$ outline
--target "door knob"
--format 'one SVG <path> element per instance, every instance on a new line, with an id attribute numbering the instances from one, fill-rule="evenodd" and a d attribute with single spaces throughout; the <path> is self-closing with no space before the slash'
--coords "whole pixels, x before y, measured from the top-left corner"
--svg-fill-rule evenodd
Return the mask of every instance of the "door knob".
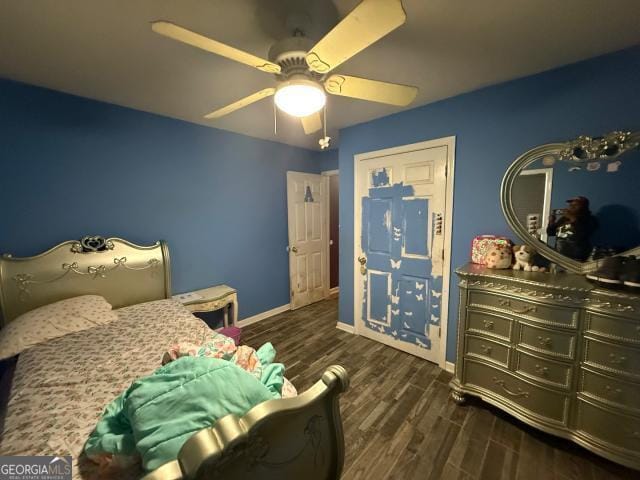
<path id="1" fill-rule="evenodd" d="M 291 251 L 294 253 L 297 253 L 298 251 L 297 247 L 296 246 L 292 246 L 294 247 L 291 247 Z"/>
<path id="2" fill-rule="evenodd" d="M 367 270 L 365 266 L 367 262 L 367 261 L 366 257 L 362 256 L 360 256 L 359 258 L 358 256 L 358 261 L 361 265 L 360 270 L 361 275 L 366 275 Z"/>

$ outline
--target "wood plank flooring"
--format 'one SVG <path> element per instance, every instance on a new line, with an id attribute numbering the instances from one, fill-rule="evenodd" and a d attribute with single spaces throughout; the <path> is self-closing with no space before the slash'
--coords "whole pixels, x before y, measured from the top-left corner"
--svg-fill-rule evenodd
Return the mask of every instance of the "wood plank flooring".
<path id="1" fill-rule="evenodd" d="M 287 312 L 243 328 L 243 342 L 255 347 L 270 340 L 278 352 L 277 360 L 287 365 L 286 375 L 301 392 L 317 381 L 328 365 L 339 364 L 347 368 L 352 385 L 340 400 L 344 427 L 346 452 L 343 479 L 422 479 L 480 479 L 484 480 L 517 479 L 587 480 L 640 478 L 640 474 L 603 459 L 568 441 L 542 433 L 479 401 L 473 401 L 464 406 L 458 406 L 449 399 L 448 382 L 452 376 L 433 364 L 370 340 L 336 329 L 338 302 L 333 298 L 295 311 Z"/>

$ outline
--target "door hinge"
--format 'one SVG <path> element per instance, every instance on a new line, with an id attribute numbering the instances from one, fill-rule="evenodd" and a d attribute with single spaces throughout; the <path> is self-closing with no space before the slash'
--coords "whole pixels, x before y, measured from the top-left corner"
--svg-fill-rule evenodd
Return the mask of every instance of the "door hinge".
<path id="1" fill-rule="evenodd" d="M 438 337 L 441 338 L 441 328 L 439 325 L 438 330 Z"/>
<path id="2" fill-rule="evenodd" d="M 448 164 L 445 164 L 445 177 L 449 176 L 448 175 Z"/>
<path id="3" fill-rule="evenodd" d="M 442 254 L 441 255 L 443 261 L 445 258 L 445 252 L 443 248 L 442 250 Z"/>

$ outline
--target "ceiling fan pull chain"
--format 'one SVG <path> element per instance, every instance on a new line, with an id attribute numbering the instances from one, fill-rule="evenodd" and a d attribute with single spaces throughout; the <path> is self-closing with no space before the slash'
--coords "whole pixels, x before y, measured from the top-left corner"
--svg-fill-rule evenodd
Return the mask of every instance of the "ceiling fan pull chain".
<path id="1" fill-rule="evenodd" d="M 324 116 L 323 120 L 324 138 L 328 137 L 327 136 L 327 130 L 326 125 L 327 125 L 326 121 L 327 105 L 326 103 L 325 103 L 323 111 L 323 116 Z"/>
<path id="2" fill-rule="evenodd" d="M 276 102 L 273 102 L 274 118 L 274 135 L 278 136 L 277 135 L 277 109 L 275 103 Z"/>

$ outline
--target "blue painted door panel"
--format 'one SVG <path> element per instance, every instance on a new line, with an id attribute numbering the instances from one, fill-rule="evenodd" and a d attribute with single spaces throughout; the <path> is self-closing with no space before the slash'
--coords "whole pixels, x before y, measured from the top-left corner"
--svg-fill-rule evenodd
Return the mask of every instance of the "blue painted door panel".
<path id="1" fill-rule="evenodd" d="M 368 196 L 362 197 L 361 249 L 366 259 L 366 268 L 363 277 L 362 320 L 366 327 L 380 334 L 386 335 L 397 341 L 428 350 L 432 348 L 434 326 L 440 326 L 440 301 L 442 289 L 442 276 L 432 274 L 431 242 L 435 216 L 429 195 L 417 195 L 413 186 L 400 183 L 391 184 L 390 177 L 384 169 L 375 169 L 372 174 Z"/>

